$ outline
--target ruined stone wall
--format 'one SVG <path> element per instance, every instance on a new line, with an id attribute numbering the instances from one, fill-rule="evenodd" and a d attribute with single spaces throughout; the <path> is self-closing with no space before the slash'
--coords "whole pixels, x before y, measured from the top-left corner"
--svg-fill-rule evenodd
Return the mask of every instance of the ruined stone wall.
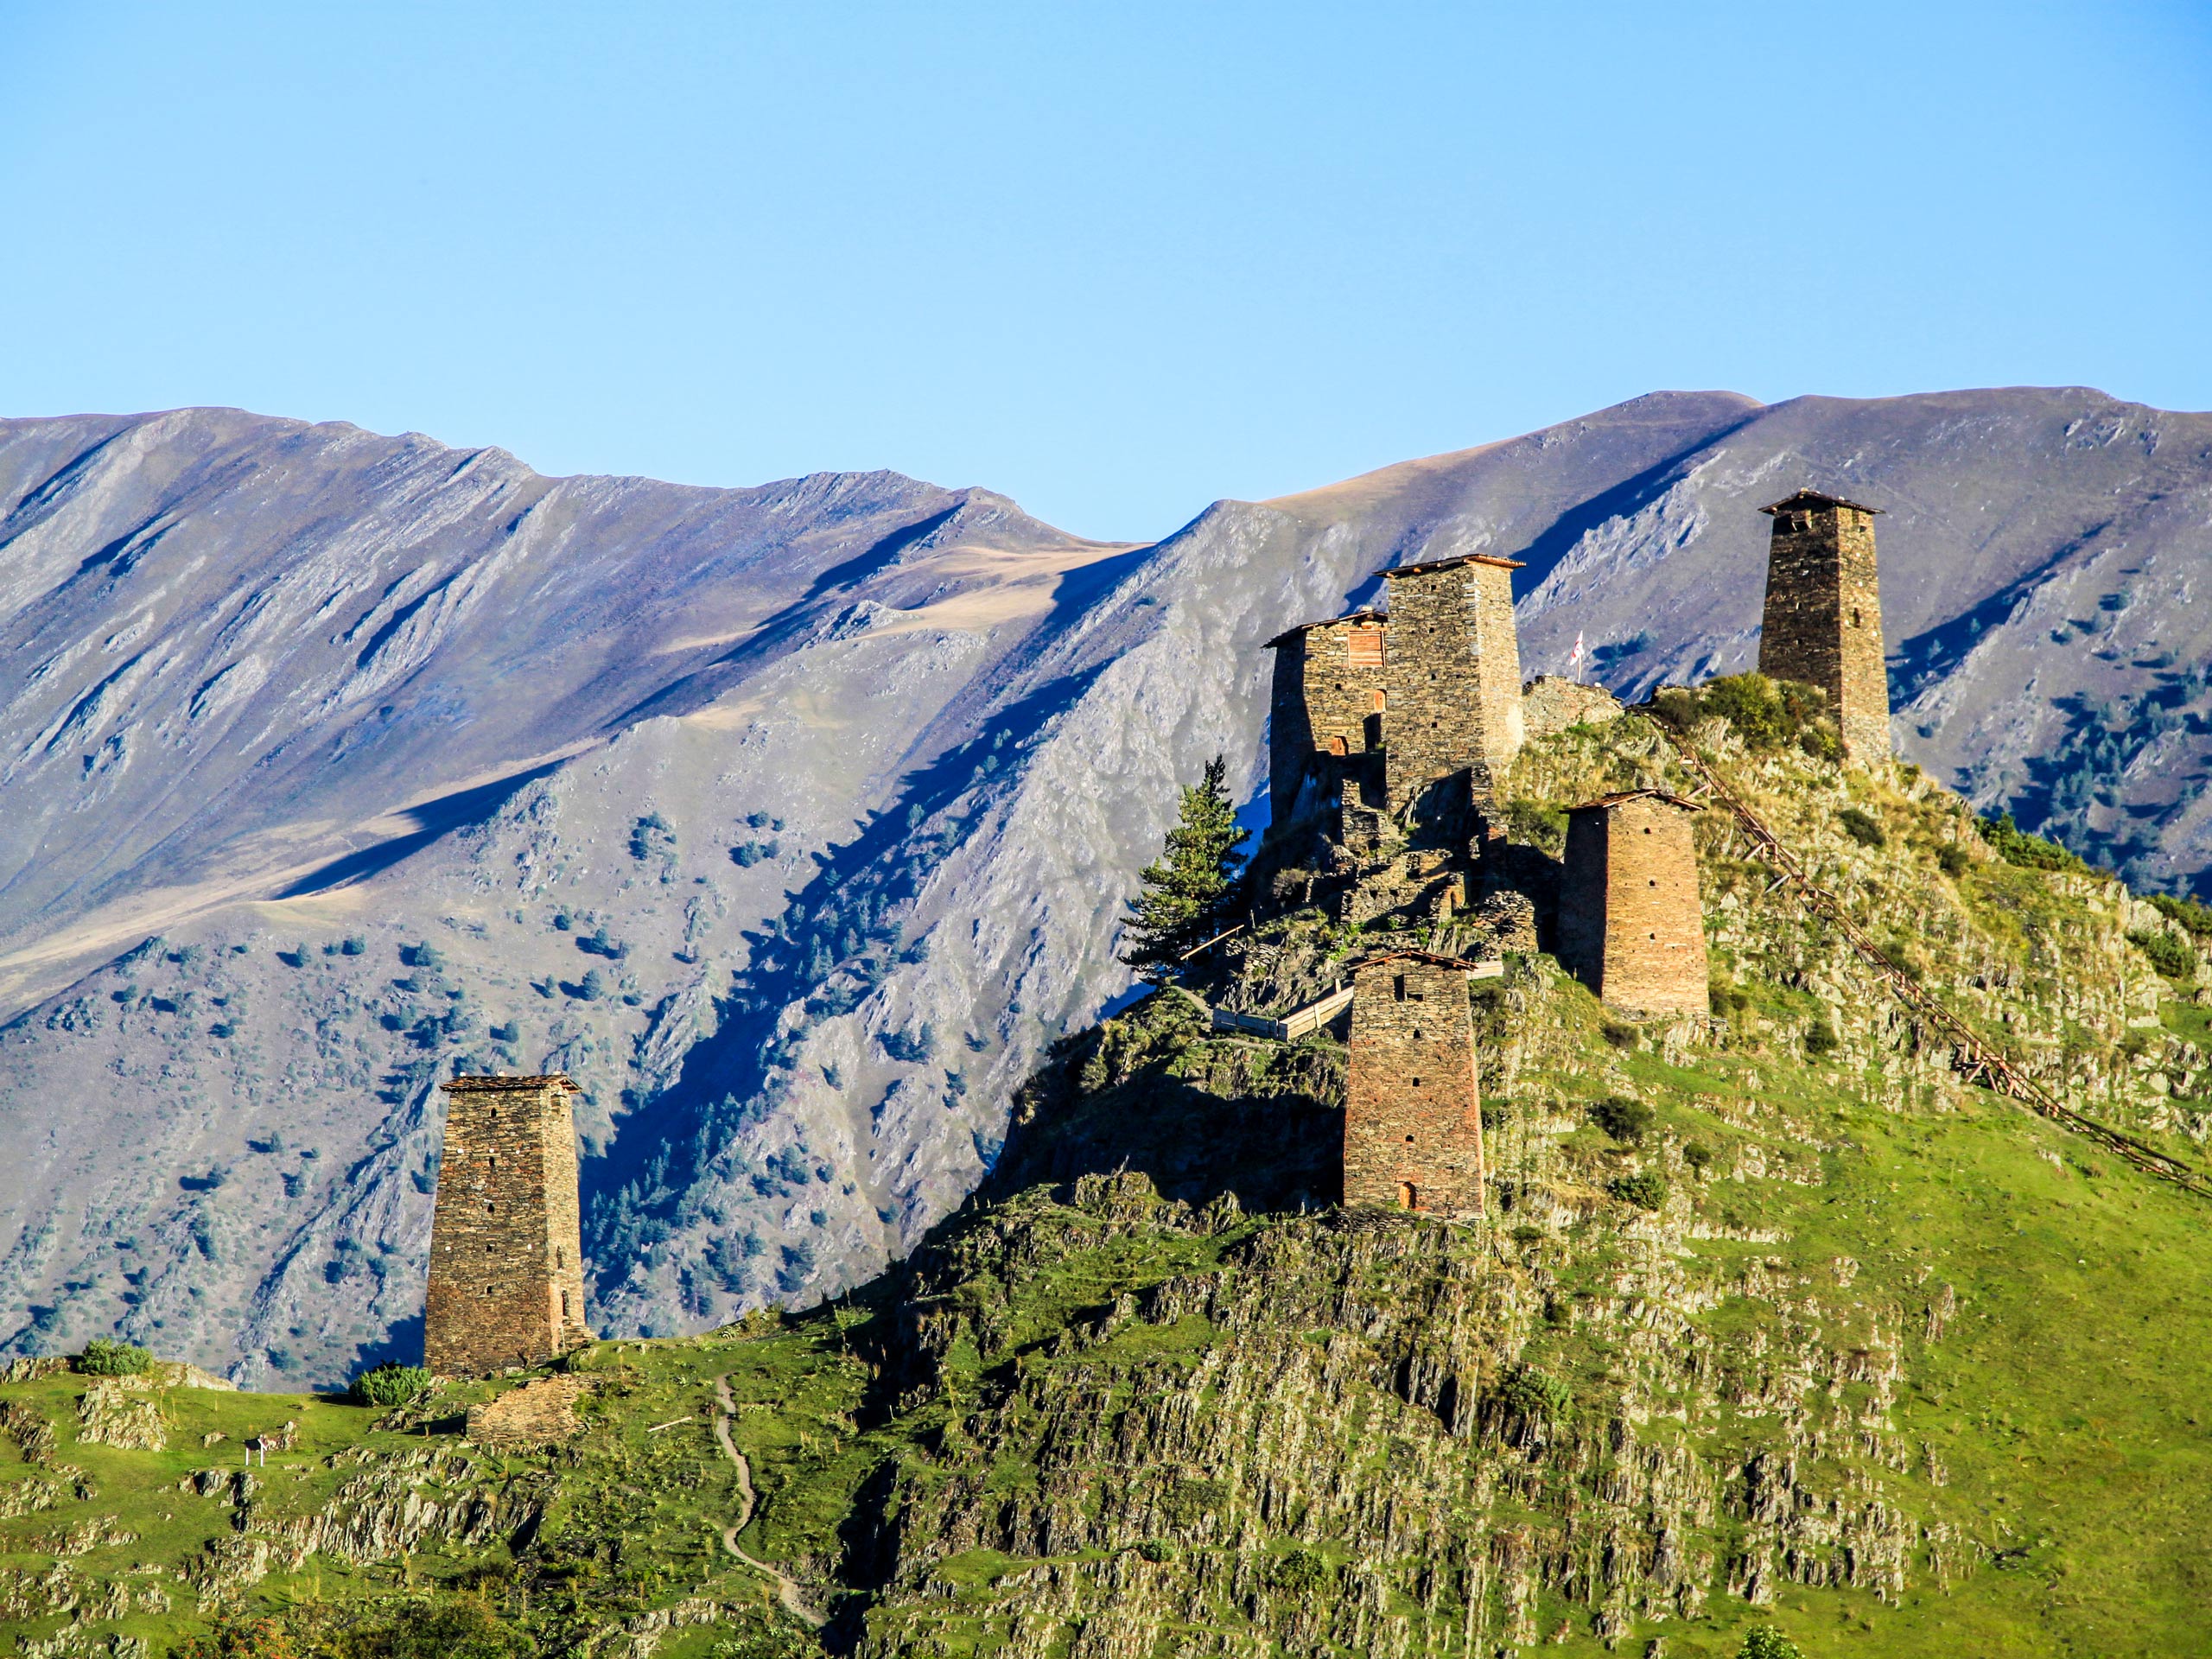
<path id="1" fill-rule="evenodd" d="M 1321 778 L 1332 796 L 1341 778 L 1357 776 L 1357 758 L 1381 747 L 1385 698 L 1386 632 L 1382 618 L 1370 613 L 1294 630 L 1272 642 L 1276 652 L 1270 728 L 1270 786 L 1275 814 L 1286 820 L 1298 810 L 1299 795 L 1309 777 Z"/>
<path id="2" fill-rule="evenodd" d="M 1522 688 L 1524 739 L 1530 742 L 1563 732 L 1578 724 L 1601 724 L 1618 717 L 1623 711 L 1620 701 L 1604 687 L 1552 676 L 1538 676 Z"/>
<path id="3" fill-rule="evenodd" d="M 1708 966 L 1691 811 L 1656 795 L 1639 794 L 1575 808 L 1570 814 L 1558 919 L 1559 955 L 1565 966 L 1611 1007 L 1636 1014 L 1707 1011 L 1709 1006 Z"/>
<path id="4" fill-rule="evenodd" d="M 472 1376 L 542 1362 L 590 1339 L 584 1324 L 576 1163 L 568 1077 L 459 1077 L 445 1084 L 448 1104 L 435 1201 L 425 1317 L 425 1364 L 438 1376 Z"/>
<path id="5" fill-rule="evenodd" d="M 1836 711 L 1847 759 L 1863 760 L 1887 759 L 1891 753 L 1888 695 L 1872 513 L 1840 503 L 1798 505 L 1781 504 L 1774 510 L 1758 671 L 1771 677 L 1811 683 L 1826 690 Z"/>
<path id="6" fill-rule="evenodd" d="M 1482 1214 L 1484 1165 L 1472 1021 L 1464 969 L 1415 957 L 1395 957 L 1364 963 L 1356 973 L 1350 1036 L 1344 1152 L 1344 1205 L 1408 1207 L 1449 1217 Z"/>
<path id="7" fill-rule="evenodd" d="M 1471 556 L 1387 571 L 1391 621 L 1387 671 L 1386 786 L 1389 810 L 1426 819 L 1446 816 L 1469 798 L 1489 799 L 1522 742 L 1522 683 L 1510 591 L 1511 561 Z"/>

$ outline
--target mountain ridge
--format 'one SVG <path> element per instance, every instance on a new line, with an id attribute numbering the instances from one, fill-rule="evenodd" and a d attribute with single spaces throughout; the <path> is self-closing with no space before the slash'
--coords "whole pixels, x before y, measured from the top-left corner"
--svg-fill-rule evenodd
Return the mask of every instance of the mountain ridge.
<path id="1" fill-rule="evenodd" d="M 1628 695 L 1748 663 L 1766 501 L 1810 478 L 1897 509 L 1881 522 L 1901 752 L 2152 887 L 2201 883 L 2212 842 L 2203 792 L 2212 638 L 2187 606 L 2212 504 L 2207 422 L 2049 389 L 1756 405 L 1733 393 L 1660 393 L 1550 429 L 1268 503 L 1217 502 L 1159 543 L 1090 543 L 1039 524 L 988 491 L 950 492 L 887 474 L 817 475 L 749 492 L 540 477 L 509 459 L 292 423 L 266 458 L 162 416 L 128 430 L 0 426 L 0 575 L 66 579 L 5 613 L 7 764 L 35 756 L 0 792 L 11 836 L 0 850 L 0 950 L 54 950 L 105 902 L 109 944 L 13 995 L 0 1044 L 0 1109 L 30 1157 L 0 1179 L 0 1288 L 33 1315 L 3 1337 L 20 1353 L 109 1328 L 159 1341 L 188 1321 L 198 1361 L 249 1382 L 333 1374 L 410 1340 L 435 1150 L 435 1078 L 458 1065 L 577 1074 L 601 1328 L 676 1331 L 855 1284 L 904 1253 L 992 1166 L 1014 1094 L 1056 1039 L 1090 1023 L 1127 985 L 1112 952 L 1130 874 L 1156 849 L 1177 780 L 1220 753 L 1254 819 L 1263 819 L 1264 638 L 1364 600 L 1381 567 L 1427 552 L 1500 550 L 1529 558 L 1518 607 L 1527 671 L 1558 671 L 1581 632 L 1598 677 Z M 129 904 L 226 880 L 258 895 L 132 928 Z M 162 1242 L 127 1280 L 117 1240 Z M 267 739 L 245 761 L 209 733 Z"/>

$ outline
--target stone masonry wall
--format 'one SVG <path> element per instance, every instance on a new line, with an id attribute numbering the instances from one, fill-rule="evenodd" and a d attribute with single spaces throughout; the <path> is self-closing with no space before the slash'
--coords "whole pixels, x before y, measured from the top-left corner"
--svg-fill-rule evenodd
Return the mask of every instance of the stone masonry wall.
<path id="1" fill-rule="evenodd" d="M 1270 786 L 1275 815 L 1287 822 L 1299 809 L 1299 796 L 1308 778 L 1319 776 L 1333 789 L 1344 768 L 1323 756 L 1359 757 L 1381 746 L 1385 697 L 1385 623 L 1379 614 L 1370 612 L 1294 630 L 1270 642 L 1276 651 L 1270 729 Z"/>
<path id="2" fill-rule="evenodd" d="M 1472 1022 L 1464 966 L 1405 954 L 1371 961 L 1355 970 L 1343 1154 L 1344 1205 L 1402 1206 L 1449 1217 L 1482 1214 L 1484 1205 L 1482 1138 Z"/>
<path id="3" fill-rule="evenodd" d="M 1561 962 L 1609 1006 L 1632 1014 L 1702 1013 L 1709 1007 L 1708 968 L 1691 810 L 1656 793 L 1637 792 L 1575 807 L 1570 815 L 1559 907 L 1558 936 Z"/>
<path id="4" fill-rule="evenodd" d="M 1514 561 L 1471 556 L 1385 571 L 1389 594 L 1386 781 L 1389 809 L 1426 820 L 1447 816 L 1471 797 L 1487 800 L 1522 744 L 1522 684 L 1510 589 Z"/>
<path id="5" fill-rule="evenodd" d="M 576 1163 L 568 1077 L 458 1077 L 445 1084 L 448 1105 L 435 1200 L 425 1321 L 425 1364 L 438 1376 L 472 1376 L 542 1362 L 590 1339 L 584 1324 Z"/>
<path id="6" fill-rule="evenodd" d="M 1773 518 L 1758 671 L 1771 677 L 1803 682 L 1826 690 L 1836 711 L 1847 757 L 1860 762 L 1890 756 L 1889 705 L 1872 513 L 1850 505 L 1808 496 L 1769 508 Z"/>
<path id="7" fill-rule="evenodd" d="M 1531 741 L 1563 732 L 1578 724 L 1601 724 L 1620 717 L 1622 703 L 1605 687 L 1550 676 L 1538 676 L 1522 688 L 1524 739 Z"/>

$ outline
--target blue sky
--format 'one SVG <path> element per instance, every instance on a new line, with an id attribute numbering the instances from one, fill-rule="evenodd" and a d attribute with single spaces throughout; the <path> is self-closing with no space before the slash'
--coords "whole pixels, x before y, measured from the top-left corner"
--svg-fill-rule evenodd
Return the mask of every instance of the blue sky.
<path id="1" fill-rule="evenodd" d="M 888 467 L 950 485 L 986 484 L 1071 530 L 1105 537 L 1162 535 L 1217 496 L 1263 497 L 1527 429 L 1663 386 L 1871 396 L 1970 385 L 2083 383 L 2167 408 L 2212 405 L 2212 8 L 2196 3 L 1955 5 L 882 4 L 28 4 L 0 0 L 0 415 L 219 404 L 509 448 L 544 472 L 632 472 L 699 484 L 745 484 L 811 470 Z"/>

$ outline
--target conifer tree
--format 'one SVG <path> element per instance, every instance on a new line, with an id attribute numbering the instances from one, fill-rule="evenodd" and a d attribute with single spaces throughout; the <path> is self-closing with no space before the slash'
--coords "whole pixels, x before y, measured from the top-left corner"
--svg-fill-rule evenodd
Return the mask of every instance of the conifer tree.
<path id="1" fill-rule="evenodd" d="M 1156 986 L 1166 983 L 1179 972 L 1180 958 L 1224 930 L 1239 851 L 1250 835 L 1236 825 L 1234 804 L 1225 788 L 1225 759 L 1217 755 L 1205 768 L 1201 785 L 1182 788 L 1179 821 L 1166 836 L 1163 856 L 1140 872 L 1144 891 L 1130 902 L 1122 962 L 1138 969 L 1140 978 Z"/>

